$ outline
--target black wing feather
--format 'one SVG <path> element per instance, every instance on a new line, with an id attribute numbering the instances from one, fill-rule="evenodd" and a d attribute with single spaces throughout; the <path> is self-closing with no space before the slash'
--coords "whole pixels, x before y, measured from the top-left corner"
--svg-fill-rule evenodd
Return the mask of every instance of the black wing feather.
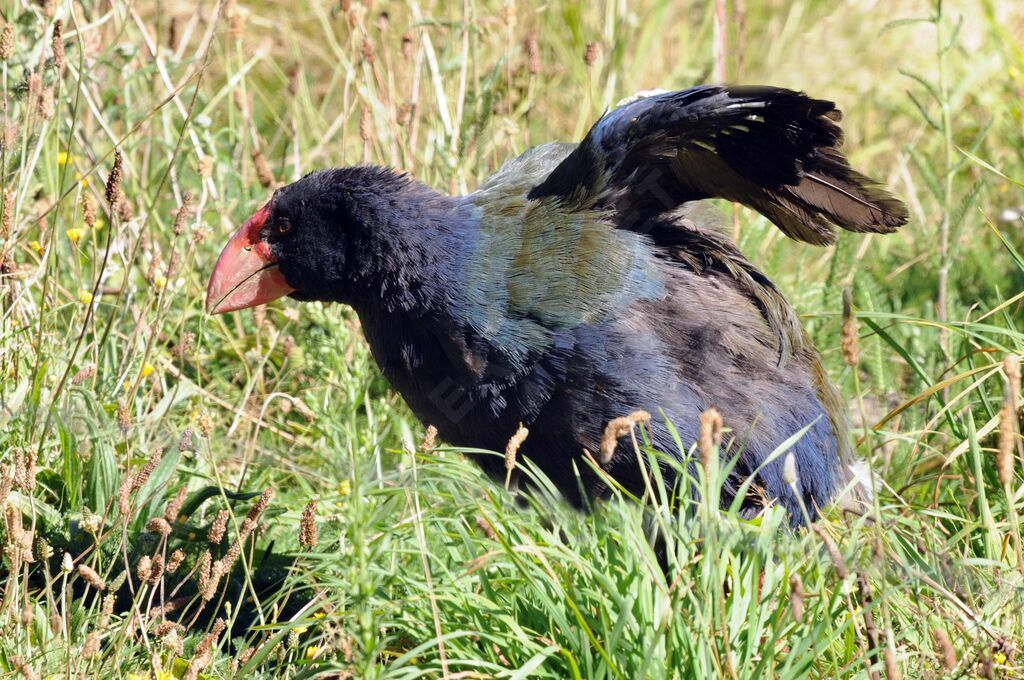
<path id="1" fill-rule="evenodd" d="M 839 150 L 842 143 L 841 114 L 832 103 L 780 88 L 704 86 L 638 99 L 605 115 L 593 126 L 579 146 L 529 195 L 531 199 L 554 197 L 579 206 L 608 204 L 619 212 L 621 227 L 640 230 L 653 218 L 688 201 L 709 198 L 733 199 L 762 213 L 791 238 L 815 244 L 830 244 L 836 239 L 832 224 L 854 232 L 889 233 L 907 221 L 906 207 L 869 178 L 852 169 Z"/>

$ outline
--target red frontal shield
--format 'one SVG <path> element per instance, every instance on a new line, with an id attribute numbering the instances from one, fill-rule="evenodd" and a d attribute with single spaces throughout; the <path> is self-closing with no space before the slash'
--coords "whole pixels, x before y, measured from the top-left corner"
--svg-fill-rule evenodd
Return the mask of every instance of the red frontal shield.
<path id="1" fill-rule="evenodd" d="M 247 220 L 226 244 L 216 263 L 208 285 L 206 309 L 209 314 L 217 314 L 247 308 L 266 303 L 290 293 L 296 290 L 287 284 L 272 255 L 268 244 L 260 238 L 261 231 L 271 212 L 271 206 L 269 202 Z"/>

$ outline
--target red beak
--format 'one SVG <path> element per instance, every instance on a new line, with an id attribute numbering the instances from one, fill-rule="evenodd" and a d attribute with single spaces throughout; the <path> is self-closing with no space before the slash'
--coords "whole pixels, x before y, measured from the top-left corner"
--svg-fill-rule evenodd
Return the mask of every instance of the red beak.
<path id="1" fill-rule="evenodd" d="M 209 314 L 217 314 L 247 308 L 266 303 L 290 293 L 296 290 L 287 284 L 266 241 L 260 239 L 260 233 L 270 215 L 271 207 L 269 202 L 247 220 L 226 244 L 215 266 L 208 285 L 206 309 Z"/>

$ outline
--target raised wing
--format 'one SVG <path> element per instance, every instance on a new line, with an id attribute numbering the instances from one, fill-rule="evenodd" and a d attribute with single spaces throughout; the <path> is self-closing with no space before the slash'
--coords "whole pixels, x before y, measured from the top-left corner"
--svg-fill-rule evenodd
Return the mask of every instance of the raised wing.
<path id="1" fill-rule="evenodd" d="M 554 197 L 572 206 L 611 207 L 619 213 L 619 227 L 643 232 L 649 220 L 688 201 L 709 198 L 723 198 L 739 202 L 763 214 L 792 238 L 821 246 L 835 242 L 834 225 L 855 232 L 891 233 L 908 220 L 904 205 L 881 188 L 874 181 L 852 169 L 839 150 L 843 136 L 837 123 L 842 117 L 832 102 L 812 99 L 801 93 L 779 88 L 704 86 L 638 99 L 608 113 L 593 126 L 581 143 L 541 182 L 528 193 L 531 199 Z"/>

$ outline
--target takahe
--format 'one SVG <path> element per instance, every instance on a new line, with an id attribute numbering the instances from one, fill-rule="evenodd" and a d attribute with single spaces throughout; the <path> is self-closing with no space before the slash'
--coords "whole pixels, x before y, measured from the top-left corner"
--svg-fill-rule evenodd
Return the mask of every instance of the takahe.
<path id="1" fill-rule="evenodd" d="M 727 504 L 744 478 L 756 476 L 743 510 L 751 514 L 771 500 L 783 504 L 795 525 L 811 515 L 855 482 L 842 400 L 826 376 L 817 352 L 782 293 L 717 229 L 692 218 L 688 202 L 721 197 L 756 209 L 792 239 L 823 246 L 835 242 L 834 225 L 853 232 L 891 233 L 908 220 L 904 205 L 852 168 L 841 153 L 840 114 L 833 103 L 779 88 L 703 86 L 639 98 L 602 116 L 579 144 L 549 143 L 530 149 L 504 166 L 468 196 L 448 196 L 393 169 L 365 166 L 318 170 L 279 190 L 229 239 L 209 282 L 207 310 L 217 314 L 265 303 L 282 296 L 349 304 L 357 313 L 375 361 L 422 422 L 436 426 L 440 437 L 454 446 L 501 451 L 522 423 L 530 431 L 518 454 L 532 459 L 572 503 L 582 507 L 609 493 L 609 476 L 638 496 L 645 490 L 644 472 L 629 437 L 601 457 L 601 438 L 609 421 L 640 409 L 656 415 L 648 427 L 656 448 L 682 458 L 665 419 L 673 424 L 686 447 L 697 440 L 699 415 L 712 406 L 721 413 L 729 435 L 722 455 L 737 457 L 721 496 Z M 809 428 L 792 447 L 798 480 L 785 479 L 782 456 L 764 464 L 770 453 L 803 428 Z M 493 476 L 505 476 L 501 457 L 480 455 L 478 462 Z M 600 473 L 585 461 L 585 450 L 600 459 Z M 665 465 L 666 484 L 675 477 Z"/>

